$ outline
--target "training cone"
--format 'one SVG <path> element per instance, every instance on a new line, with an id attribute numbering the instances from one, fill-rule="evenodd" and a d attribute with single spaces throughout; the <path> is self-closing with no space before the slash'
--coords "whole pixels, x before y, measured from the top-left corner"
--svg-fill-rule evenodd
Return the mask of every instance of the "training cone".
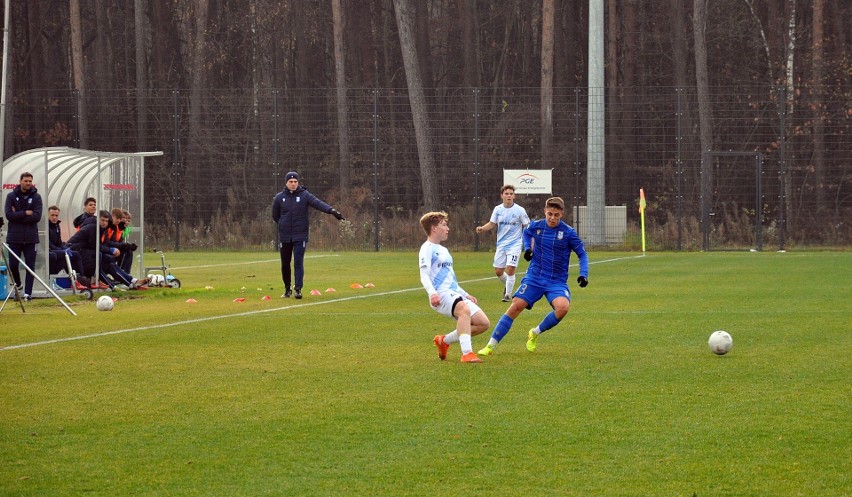
<path id="1" fill-rule="evenodd" d="M 325 290 L 326 293 L 333 293 L 337 291 L 335 289 L 330 287 Z"/>
<path id="2" fill-rule="evenodd" d="M 186 300 L 186 303 L 188 303 L 192 304 L 197 303 L 196 299 L 191 298 Z"/>
<path id="3" fill-rule="evenodd" d="M 233 301 L 233 302 L 238 303 L 245 302 L 246 299 L 244 298 L 235 298 Z"/>
<path id="4" fill-rule="evenodd" d="M 317 296 L 321 295 L 321 292 L 319 290 L 315 289 L 314 289 L 309 293 L 312 295 Z"/>
<path id="5" fill-rule="evenodd" d="M 119 299 L 120 298 L 114 297 L 112 297 L 113 302 L 117 302 Z"/>
<path id="6" fill-rule="evenodd" d="M 373 288 L 376 286 L 372 283 L 366 283 L 364 286 L 364 288 Z"/>
<path id="7" fill-rule="evenodd" d="M 271 299 L 269 295 L 266 295 L 262 297 L 261 300 L 266 301 L 270 300 Z"/>
<path id="8" fill-rule="evenodd" d="M 361 289 L 364 287 L 360 284 L 358 283 L 354 283 L 350 285 L 350 288 L 355 289 Z"/>

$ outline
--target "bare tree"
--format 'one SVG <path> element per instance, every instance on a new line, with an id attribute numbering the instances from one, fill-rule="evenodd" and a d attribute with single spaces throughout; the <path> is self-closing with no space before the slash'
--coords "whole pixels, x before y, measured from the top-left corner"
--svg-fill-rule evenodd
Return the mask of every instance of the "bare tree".
<path id="1" fill-rule="evenodd" d="M 438 186 L 437 169 L 434 157 L 432 136 L 428 120 L 427 105 L 417 55 L 413 30 L 413 13 L 411 0 L 393 0 L 398 27 L 402 56 L 404 64 L 419 158 L 424 209 L 429 210 L 437 210 L 440 205 Z"/>
<path id="2" fill-rule="evenodd" d="M 80 0 L 70 0 L 69 6 L 71 33 L 71 46 L 74 88 L 78 91 L 78 123 L 79 143 L 81 148 L 85 149 L 89 147 L 89 138 L 86 105 L 86 97 L 85 70 L 83 54 L 82 27 L 80 4 Z"/>
<path id="3" fill-rule="evenodd" d="M 136 122 L 137 126 L 136 145 L 138 150 L 143 151 L 147 148 L 146 140 L 147 132 L 147 98 L 148 88 L 147 69 L 148 65 L 146 60 L 147 46 L 148 20 L 145 10 L 145 0 L 134 0 L 135 69 L 136 95 Z"/>
<path id="4" fill-rule="evenodd" d="M 694 0 L 693 13 L 696 77 L 699 113 L 699 122 L 701 149 L 701 194 L 703 239 L 702 244 L 702 250 L 709 250 L 709 225 L 710 221 L 712 174 L 712 158 L 710 153 L 712 148 L 711 108 L 709 90 L 709 78 L 707 60 L 706 27 L 707 23 L 707 0 Z"/>
<path id="5" fill-rule="evenodd" d="M 333 28 L 337 107 L 337 119 L 339 154 L 339 167 L 340 191 L 347 191 L 350 186 L 350 161 L 348 123 L 348 113 L 347 86 L 345 74 L 346 61 L 343 36 L 345 24 L 343 8 L 340 0 L 332 0 L 332 8 Z"/>
<path id="6" fill-rule="evenodd" d="M 553 71 L 554 49 L 554 21 L 555 13 L 554 0 L 543 0 L 542 9 L 542 38 L 541 61 L 541 167 L 544 169 L 552 167 L 551 161 L 553 146 Z"/>
<path id="7" fill-rule="evenodd" d="M 823 100 L 824 95 L 824 0 L 814 0 L 812 8 L 813 12 L 812 23 L 812 46 L 811 63 L 812 67 L 811 80 L 811 97 L 814 116 L 813 138 L 814 146 L 813 162 L 816 187 L 816 207 L 818 212 L 826 208 L 825 141 L 825 113 L 826 105 Z"/>

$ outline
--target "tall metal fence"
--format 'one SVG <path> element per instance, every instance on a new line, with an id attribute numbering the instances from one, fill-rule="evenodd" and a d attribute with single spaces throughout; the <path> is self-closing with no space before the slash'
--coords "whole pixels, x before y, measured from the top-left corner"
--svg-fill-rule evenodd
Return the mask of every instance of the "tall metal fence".
<path id="1" fill-rule="evenodd" d="M 19 90 L 9 110 L 14 133 L 14 152 L 45 146 L 70 146 L 114 152 L 164 151 L 163 157 L 146 162 L 146 229 L 151 243 L 183 249 L 273 248 L 276 235 L 269 208 L 287 170 L 298 171 L 305 187 L 346 214 L 345 224 L 319 213 L 312 214 L 311 246 L 320 250 L 391 250 L 416 248 L 424 237 L 417 222 L 424 206 L 419 159 L 406 89 L 348 89 L 346 104 L 338 102 L 335 89 L 191 90 L 123 91 L 89 90 L 84 96 L 74 91 Z M 647 196 L 647 243 L 650 250 L 770 250 L 810 246 L 848 246 L 852 238 L 852 143 L 850 139 L 850 87 L 824 87 L 821 94 L 762 86 L 711 89 L 712 149 L 701 152 L 696 88 L 639 87 L 607 95 L 605 150 L 606 248 L 639 249 L 638 191 L 643 188 Z M 474 227 L 487 221 L 493 206 L 499 203 L 504 169 L 552 169 L 554 195 L 562 196 L 572 208 L 566 217 L 583 231 L 586 182 L 588 91 L 584 88 L 555 88 L 553 95 L 553 145 L 542 151 L 541 96 L 539 88 L 427 89 L 427 109 L 440 191 L 439 205 L 451 214 L 451 245 L 460 248 L 490 248 L 494 235 L 475 235 Z M 345 104 L 348 163 L 342 165 L 337 111 Z M 541 214 L 545 195 L 520 195 L 517 200 L 533 217 Z M 702 181 L 707 182 L 710 198 L 702 198 Z"/>

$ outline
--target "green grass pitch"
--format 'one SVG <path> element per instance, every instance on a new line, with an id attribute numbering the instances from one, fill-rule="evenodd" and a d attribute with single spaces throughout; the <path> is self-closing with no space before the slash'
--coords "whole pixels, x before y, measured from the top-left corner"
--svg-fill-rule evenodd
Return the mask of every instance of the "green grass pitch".
<path id="1" fill-rule="evenodd" d="M 419 282 L 416 253 L 307 253 L 305 293 L 316 288 L 323 295 L 283 300 L 277 253 L 175 253 L 168 258 L 184 287 L 121 293 L 113 312 L 97 312 L 94 303 L 68 298 L 77 318 L 51 299 L 30 303 L 25 314 L 11 301 L 0 315 L 0 496 L 450 496 L 847 496 L 852 494 L 852 289 L 851 252 L 757 253 L 591 253 L 590 286 L 579 290 L 571 276 L 572 308 L 564 321 L 541 337 L 535 354 L 525 350 L 526 332 L 546 315 L 546 302 L 522 314 L 495 354 L 480 364 L 460 364 L 457 344 L 445 362 L 438 361 L 431 337 L 452 330 L 451 321 L 431 311 Z M 495 324 L 505 310 L 489 253 L 454 252 L 456 274 Z M 708 335 L 721 328 L 734 337 L 734 349 L 726 356 L 714 356 L 707 347 Z M 488 335 L 474 337 L 474 351 L 484 346 Z M 352 289 L 351 283 L 374 283 L 374 288 Z"/>

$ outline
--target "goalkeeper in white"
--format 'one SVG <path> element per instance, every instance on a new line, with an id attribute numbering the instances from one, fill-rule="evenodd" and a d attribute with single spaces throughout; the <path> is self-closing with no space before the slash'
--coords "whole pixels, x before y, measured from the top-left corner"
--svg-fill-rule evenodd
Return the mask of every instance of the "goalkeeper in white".
<path id="1" fill-rule="evenodd" d="M 453 269 L 453 259 L 449 251 L 440 243 L 447 240 L 449 234 L 448 215 L 444 212 L 429 212 L 421 217 L 420 223 L 428 237 L 421 247 L 419 254 L 419 266 L 421 282 L 429 297 L 431 307 L 438 313 L 452 318 L 457 321 L 456 329 L 445 335 L 435 335 L 434 340 L 440 360 L 445 360 L 451 343 L 459 342 L 462 354 L 460 362 L 473 363 L 482 362 L 472 348 L 471 337 L 485 332 L 490 326 L 489 319 L 477 304 L 477 299 L 460 287 Z"/>

